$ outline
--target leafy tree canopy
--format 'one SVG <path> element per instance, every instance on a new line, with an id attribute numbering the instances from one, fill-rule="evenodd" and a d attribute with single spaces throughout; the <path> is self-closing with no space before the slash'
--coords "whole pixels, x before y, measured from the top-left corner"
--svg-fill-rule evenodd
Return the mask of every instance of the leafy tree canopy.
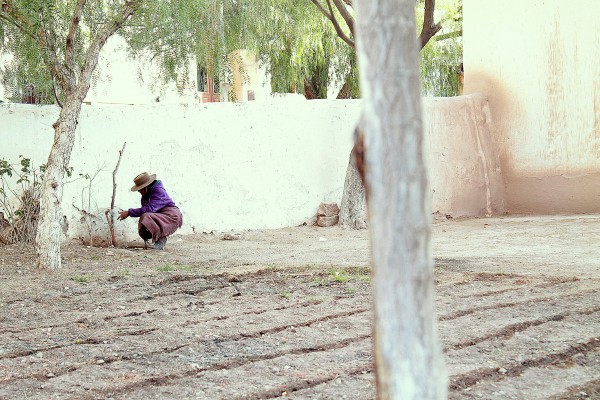
<path id="1" fill-rule="evenodd" d="M 65 97 L 68 82 L 76 83 L 85 65 L 85 56 L 99 32 L 112 24 L 119 23 L 118 33 L 125 38 L 129 46 L 129 56 L 145 56 L 157 63 L 164 81 L 172 80 L 179 76 L 184 76 L 191 55 L 196 55 L 201 63 L 212 58 L 218 63 L 221 58 L 214 55 L 221 54 L 228 48 L 228 38 L 223 31 L 224 8 L 235 7 L 235 1 L 207 0 L 37 0 L 2 0 L 0 11 L 0 52 L 11 56 L 2 72 L 3 82 L 9 93 L 15 93 L 25 85 L 35 85 L 38 92 L 46 94 L 47 102 L 53 103 L 55 90 L 59 101 Z M 123 21 L 124 9 L 132 9 L 132 15 Z"/>
<path id="2" fill-rule="evenodd" d="M 336 29 L 312 0 L 168 0 L 162 1 L 132 0 L 133 14 L 118 33 L 129 43 L 131 56 L 145 56 L 157 63 L 163 83 L 179 77 L 187 77 L 190 55 L 194 55 L 199 65 L 206 66 L 210 75 L 219 75 L 231 78 L 231 60 L 225 56 L 239 49 L 247 49 L 253 52 L 270 75 L 273 92 L 299 92 L 311 97 L 326 98 L 328 85 L 346 83 L 346 97 L 359 97 L 359 91 L 354 48 L 341 39 Z M 14 56 L 2 72 L 3 83 L 9 93 L 16 93 L 26 85 L 35 85 L 37 92 L 44 94 L 42 101 L 53 103 L 55 90 L 59 99 L 64 97 L 60 83 L 47 67 L 49 58 L 65 59 L 65 44 L 70 34 L 75 45 L 71 56 L 74 62 L 73 71 L 76 75 L 83 65 L 83 58 L 89 41 L 102 26 L 118 17 L 122 10 L 124 0 L 2 0 L 2 12 L 0 16 L 0 51 Z M 436 4 L 436 19 L 443 28 L 437 36 L 445 40 L 430 40 L 422 52 L 423 93 L 434 95 L 450 95 L 458 93 L 458 85 L 455 69 L 462 59 L 462 11 L 461 0 L 438 0 Z M 70 32 L 74 9 L 81 5 L 79 32 Z M 424 0 L 416 0 L 415 7 L 419 27 L 423 24 Z M 345 36 L 352 37 L 351 28 L 340 22 L 339 27 Z M 333 15 L 340 21 L 345 21 L 336 8 L 332 7 Z M 10 17 L 9 10 L 17 10 L 19 17 Z M 347 8 L 353 17 L 353 8 Z"/>
<path id="3" fill-rule="evenodd" d="M 354 54 L 353 50 L 338 38 L 334 28 L 329 22 L 309 0 L 237 0 L 240 12 L 239 16 L 246 22 L 239 34 L 241 39 L 240 45 L 256 54 L 258 62 L 265 66 L 270 75 L 273 92 L 297 92 L 321 98 L 326 97 L 330 78 L 342 85 L 349 71 Z M 236 30 L 241 26 L 234 24 L 228 15 L 224 15 L 227 28 L 227 35 L 236 35 Z M 306 93 L 307 89 L 315 93 Z"/>

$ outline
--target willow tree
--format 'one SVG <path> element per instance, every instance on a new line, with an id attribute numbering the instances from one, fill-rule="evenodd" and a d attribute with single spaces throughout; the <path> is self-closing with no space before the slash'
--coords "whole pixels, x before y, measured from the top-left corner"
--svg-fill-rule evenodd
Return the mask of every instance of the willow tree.
<path id="1" fill-rule="evenodd" d="M 339 40 L 334 28 L 308 0 L 299 1 L 293 0 L 238 0 L 235 7 L 226 8 L 224 15 L 226 37 L 236 37 L 240 39 L 239 45 L 255 54 L 258 62 L 266 68 L 271 80 L 271 85 L 274 92 L 285 93 L 297 92 L 305 95 L 306 99 L 326 98 L 328 88 L 341 85 L 350 76 L 354 76 L 353 85 L 343 94 L 347 97 L 358 97 L 358 79 L 352 73 L 354 50 Z"/>
<path id="2" fill-rule="evenodd" d="M 364 186 L 359 178 L 355 158 L 357 149 L 355 147 L 350 155 L 344 186 L 343 194 L 340 209 L 340 226 L 358 229 L 367 228 Z M 355 49 L 355 14 L 353 0 L 310 0 L 321 13 L 333 26 L 339 38 L 351 48 Z M 418 35 L 417 42 L 420 50 L 425 48 L 442 28 L 442 23 L 436 21 L 435 15 L 436 7 L 436 0 L 417 0 L 412 2 L 414 11 L 419 17 L 419 27 L 415 26 Z M 448 21 L 451 17 L 446 17 L 444 22 Z M 430 68 L 422 68 L 426 71 L 430 71 Z M 433 79 L 437 78 L 433 71 Z M 427 57 L 425 61 L 431 61 Z"/>
<path id="3" fill-rule="evenodd" d="M 365 182 L 371 226 L 371 258 L 374 272 L 375 316 L 374 336 L 378 399 L 433 400 L 446 399 L 447 381 L 435 325 L 433 298 L 433 263 L 431 257 L 429 195 L 421 107 L 421 91 L 417 45 L 414 35 L 415 16 L 411 0 L 358 0 L 357 44 L 360 79 L 364 106 L 362 126 L 364 132 L 359 139 L 361 172 Z"/>
<path id="4" fill-rule="evenodd" d="M 40 212 L 35 242 L 38 268 L 61 269 L 60 245 L 61 241 L 61 201 L 65 174 L 68 168 L 83 100 L 89 91 L 93 73 L 98 62 L 100 52 L 107 40 L 117 32 L 127 37 L 132 49 L 144 49 L 157 55 L 165 75 L 174 74 L 181 65 L 185 65 L 192 48 L 189 39 L 190 26 L 199 25 L 197 20 L 190 19 L 203 11 L 210 0 L 161 0 L 1 0 L 0 15 L 0 50 L 12 54 L 14 78 L 26 76 L 35 72 L 49 81 L 60 110 L 58 118 L 53 125 L 54 137 L 46 165 L 40 199 Z"/>
<path id="5" fill-rule="evenodd" d="M 232 18 L 230 14 L 225 14 L 225 23 L 233 29 L 228 29 L 228 37 L 242 37 L 241 46 L 252 50 L 271 75 L 273 90 L 283 92 L 299 91 L 309 98 L 324 98 L 331 72 L 335 73 L 336 82 L 343 83 L 337 98 L 360 98 L 355 48 L 355 13 L 353 0 L 236 0 L 237 9 L 230 9 L 236 17 L 243 15 L 241 19 Z M 364 187 L 358 177 L 353 150 L 350 155 L 341 204 L 340 225 L 356 229 L 367 228 Z M 436 0 L 417 0 L 412 3 L 419 20 L 417 31 L 419 45 L 421 49 L 429 44 L 453 16 L 445 16 L 439 21 L 435 19 Z M 424 57 L 424 71 L 431 71 L 430 64 L 436 68 L 444 63 L 434 57 Z M 432 71 L 422 75 L 427 79 L 437 80 L 439 73 Z M 457 9 L 456 0 L 445 0 L 441 3 L 453 2 L 446 9 Z M 432 56 L 439 47 L 429 46 L 425 53 Z M 245 21 L 241 26 L 235 22 L 241 20 Z"/>
<path id="6" fill-rule="evenodd" d="M 443 97 L 456 96 L 460 94 L 459 74 L 461 73 L 462 57 L 462 0 L 438 0 L 436 4 L 436 14 L 442 29 L 420 50 L 421 82 L 423 95 Z M 416 11 L 417 27 L 425 17 L 423 8 L 417 7 Z"/>

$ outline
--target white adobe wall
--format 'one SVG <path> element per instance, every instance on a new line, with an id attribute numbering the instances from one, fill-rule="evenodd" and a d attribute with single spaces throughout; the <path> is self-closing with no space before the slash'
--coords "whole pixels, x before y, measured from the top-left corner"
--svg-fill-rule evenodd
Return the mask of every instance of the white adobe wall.
<path id="1" fill-rule="evenodd" d="M 498 1 L 464 0 L 464 93 L 481 93 L 488 97 L 497 132 L 494 138 L 498 149 L 505 180 L 508 210 L 513 213 L 575 213 L 600 212 L 600 23 L 600 2 L 596 0 L 579 0 L 571 2 L 562 0 L 510 0 Z"/>
<path id="2" fill-rule="evenodd" d="M 143 171 L 156 172 L 184 214 L 183 233 L 281 227 L 297 225 L 314 216 L 321 201 L 340 203 L 353 134 L 362 103 L 356 100 L 281 100 L 274 102 L 222 103 L 185 105 L 83 106 L 70 165 L 75 167 L 73 181 L 64 186 L 63 211 L 70 222 L 68 237 L 84 236 L 85 226 L 80 222 L 83 209 L 99 215 L 97 222 L 102 224 L 103 210 L 109 208 L 112 192 L 112 176 L 123 142 L 127 144 L 117 175 L 116 206 L 124 209 L 139 206 L 139 194 L 130 192 L 133 177 Z M 427 151 L 430 156 L 430 174 L 432 185 L 432 210 L 454 215 L 484 215 L 490 212 L 502 212 L 501 177 L 495 151 L 490 145 L 490 120 L 486 114 L 487 100 L 476 96 L 451 99 L 426 99 L 425 104 Z M 57 107 L 2 104 L 0 110 L 1 157 L 15 163 L 20 155 L 31 157 L 34 165 L 45 163 L 53 138 L 52 124 L 58 116 Z M 131 239 L 135 237 L 135 223 L 127 219 L 120 227 L 121 233 Z M 88 205 L 88 181 L 78 174 L 93 174 L 100 171 L 91 186 L 91 201 Z"/>
<path id="3" fill-rule="evenodd" d="M 432 195 L 431 201 L 432 211 L 455 216 L 488 216 L 502 214 L 505 210 L 505 188 L 498 154 L 493 140 L 494 126 L 487 99 L 478 95 L 444 98 L 425 98 L 423 106 L 424 125 L 426 142 L 425 152 L 428 158 L 430 184 Z"/>
<path id="4" fill-rule="evenodd" d="M 118 35 L 113 35 L 107 41 L 101 51 L 97 67 L 94 73 L 92 85 L 85 101 L 93 103 L 152 104 L 158 102 L 164 104 L 198 103 L 195 58 L 189 59 L 187 75 L 187 83 L 178 88 L 175 82 L 163 83 L 157 64 L 148 56 L 142 56 L 133 60 L 128 53 L 125 40 Z"/>

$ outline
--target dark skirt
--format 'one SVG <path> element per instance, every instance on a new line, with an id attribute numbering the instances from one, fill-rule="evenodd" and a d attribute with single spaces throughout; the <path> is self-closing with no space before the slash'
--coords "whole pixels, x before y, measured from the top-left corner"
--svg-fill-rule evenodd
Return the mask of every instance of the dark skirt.
<path id="1" fill-rule="evenodd" d="M 155 213 L 145 213 L 141 215 L 138 225 L 138 232 L 141 237 L 146 240 L 150 238 L 146 237 L 148 233 L 151 235 L 153 242 L 156 242 L 160 237 L 169 236 L 182 226 L 182 215 L 180 211 L 177 207 L 166 207 Z"/>

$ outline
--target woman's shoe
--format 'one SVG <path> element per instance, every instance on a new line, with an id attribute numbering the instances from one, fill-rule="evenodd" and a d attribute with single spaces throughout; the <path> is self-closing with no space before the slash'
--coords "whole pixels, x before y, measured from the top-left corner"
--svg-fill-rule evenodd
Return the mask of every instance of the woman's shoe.
<path id="1" fill-rule="evenodd" d="M 165 236 L 160 238 L 153 244 L 153 248 L 157 250 L 164 250 L 167 240 L 167 237 Z"/>

